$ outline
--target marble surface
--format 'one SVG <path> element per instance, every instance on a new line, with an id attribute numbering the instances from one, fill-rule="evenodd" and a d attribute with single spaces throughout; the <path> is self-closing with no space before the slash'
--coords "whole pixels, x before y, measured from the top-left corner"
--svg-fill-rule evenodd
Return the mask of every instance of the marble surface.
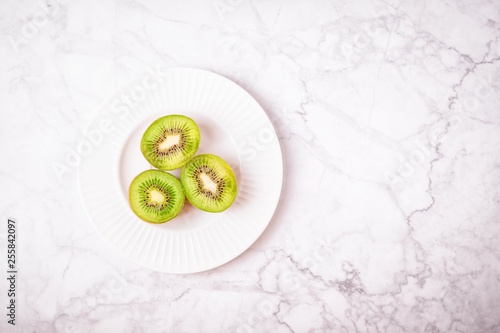
<path id="1" fill-rule="evenodd" d="M 5 220 L 11 216 L 18 222 L 19 262 L 17 327 L 7 326 L 5 314 L 1 312 L 0 332 L 329 332 L 500 332 L 500 153 L 500 2 L 484 0 L 416 1 L 392 0 L 266 1 L 234 0 L 184 1 L 10 0 L 0 2 L 0 150 L 1 248 L 6 251 Z M 65 163 L 99 105 L 123 85 L 143 73 L 147 66 L 160 62 L 166 66 L 189 66 L 215 71 L 239 83 L 261 103 L 276 127 L 284 155 L 285 175 L 282 197 L 276 213 L 265 233 L 247 252 L 226 265 L 204 273 L 188 275 L 169 275 L 138 267 L 107 246 L 88 222 L 77 190 L 75 169 L 70 167 L 62 173 L 54 166 Z M 0 299 L 6 301 L 6 283 L 0 283 Z M 2 254 L 0 267 L 4 272 L 6 254 Z"/>

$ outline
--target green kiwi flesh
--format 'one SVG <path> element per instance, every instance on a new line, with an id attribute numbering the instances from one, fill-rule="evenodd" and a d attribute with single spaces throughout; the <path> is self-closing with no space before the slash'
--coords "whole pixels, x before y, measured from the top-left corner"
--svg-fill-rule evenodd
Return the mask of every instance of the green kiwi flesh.
<path id="1" fill-rule="evenodd" d="M 231 206 L 235 199 L 237 194 L 237 185 L 234 173 L 229 165 L 220 157 L 210 154 L 203 154 L 195 157 L 188 162 L 181 170 L 181 182 L 187 198 L 192 205 L 202 210 L 209 212 L 222 212 Z"/>
<path id="2" fill-rule="evenodd" d="M 156 170 L 149 170 L 143 172 L 136 177 L 132 182 L 129 189 L 129 199 L 131 207 L 135 214 L 140 218 L 145 221 L 153 223 L 164 223 L 176 217 L 182 209 L 185 201 L 185 197 L 181 183 L 177 178 L 167 172 Z"/>
<path id="3" fill-rule="evenodd" d="M 198 149 L 200 141 L 200 134 L 198 126 L 193 119 L 182 115 L 168 115 L 155 120 L 148 128 L 143 135 L 141 142 L 141 151 L 148 162 L 155 167 L 161 170 L 173 170 L 182 166 L 190 160 L 195 154 Z"/>

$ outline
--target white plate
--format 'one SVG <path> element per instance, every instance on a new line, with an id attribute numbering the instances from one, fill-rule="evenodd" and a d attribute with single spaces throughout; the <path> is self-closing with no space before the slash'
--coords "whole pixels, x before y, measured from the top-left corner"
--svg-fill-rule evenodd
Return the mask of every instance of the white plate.
<path id="1" fill-rule="evenodd" d="M 82 156 L 78 172 L 78 178 L 80 193 L 90 219 L 97 230 L 111 245 L 130 259 L 151 269 L 171 273 L 190 273 L 204 271 L 226 263 L 244 252 L 262 233 L 271 219 L 279 200 L 283 175 L 282 157 L 278 139 L 269 118 L 256 101 L 243 89 L 233 82 L 217 74 L 202 70 L 187 68 L 158 68 L 122 89 L 116 96 L 105 103 L 94 118 L 85 133 L 85 138 L 78 146 L 78 153 Z M 157 118 L 169 114 L 184 114 L 194 119 L 200 127 L 201 143 L 198 153 L 210 153 L 223 157 L 234 169 L 238 184 L 238 195 L 233 205 L 224 212 L 215 214 L 199 211 L 187 203 L 178 217 L 164 224 L 154 225 L 141 220 L 130 210 L 128 202 L 128 187 L 133 178 L 142 171 L 152 168 L 142 155 L 140 149 L 140 140 L 145 129 Z M 179 172 L 174 170 L 173 175 L 179 176 Z"/>

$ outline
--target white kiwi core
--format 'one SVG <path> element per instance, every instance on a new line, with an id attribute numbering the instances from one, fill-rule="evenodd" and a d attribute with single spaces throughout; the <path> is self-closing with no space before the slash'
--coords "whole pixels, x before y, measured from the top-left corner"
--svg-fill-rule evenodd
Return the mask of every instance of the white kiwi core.
<path id="1" fill-rule="evenodd" d="M 205 173 L 201 172 L 199 176 L 202 183 L 204 189 L 209 191 L 213 193 L 214 194 L 216 194 L 217 190 L 217 183 L 214 182 L 210 176 Z"/>
<path id="2" fill-rule="evenodd" d="M 167 151 L 168 150 L 179 143 L 181 139 L 181 135 L 178 133 L 179 134 L 170 135 L 166 136 L 165 140 L 160 143 L 159 145 L 159 149 L 163 151 Z"/>
<path id="3" fill-rule="evenodd" d="M 155 189 L 152 189 L 150 192 L 150 199 L 152 203 L 162 204 L 165 200 L 165 197 L 163 193 L 162 192 Z"/>

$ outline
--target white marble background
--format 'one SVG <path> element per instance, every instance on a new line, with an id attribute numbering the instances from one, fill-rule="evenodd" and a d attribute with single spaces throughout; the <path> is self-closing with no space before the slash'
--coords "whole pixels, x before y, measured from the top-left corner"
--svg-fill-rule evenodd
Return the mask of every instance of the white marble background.
<path id="1" fill-rule="evenodd" d="M 500 332 L 500 2 L 492 0 L 409 1 L 403 0 L 374 1 L 212 0 L 205 1 L 115 0 L 5 0 L 0 2 L 0 202 L 1 218 L 15 217 L 19 225 L 18 326 L 7 326 L 4 311 L 0 311 L 0 332 L 407 332 Z M 196 275 L 169 275 L 144 269 L 122 257 L 103 242 L 88 221 L 77 190 L 75 169 L 58 176 L 52 166 L 65 162 L 100 103 L 157 61 L 170 66 L 190 66 L 211 70 L 237 81 L 260 102 L 274 122 L 280 138 L 285 160 L 285 177 L 282 198 L 276 214 L 266 232 L 246 253 L 222 267 Z M 0 245 L 5 248 L 5 225 L 2 221 Z M 0 299 L 6 301 L 6 284 L 1 282 Z M 0 269 L 5 271 L 4 253 Z"/>

